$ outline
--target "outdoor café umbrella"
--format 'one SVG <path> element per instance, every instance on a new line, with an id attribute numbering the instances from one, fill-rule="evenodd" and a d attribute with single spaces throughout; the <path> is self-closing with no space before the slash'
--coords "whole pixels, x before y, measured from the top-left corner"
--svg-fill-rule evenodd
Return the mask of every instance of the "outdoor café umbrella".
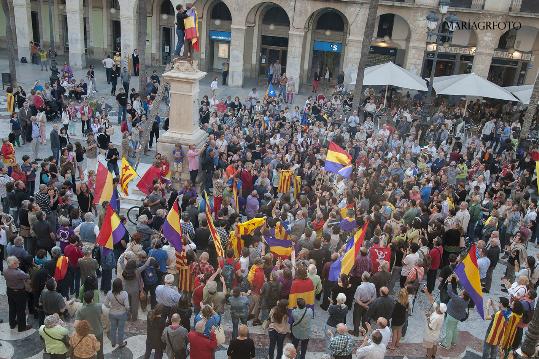
<path id="1" fill-rule="evenodd" d="M 385 99 L 387 96 L 388 86 L 394 86 L 413 90 L 426 91 L 428 90 L 424 79 L 417 75 L 391 62 L 386 63 L 369 67 L 364 70 L 364 74 L 363 85 L 372 86 L 386 86 L 386 92 Z M 350 85 L 355 85 L 355 80 Z"/>
<path id="2" fill-rule="evenodd" d="M 516 97 L 524 104 L 527 105 L 529 104 L 533 88 L 533 85 L 522 85 L 518 86 L 511 86 L 505 87 L 503 88 L 510 92 Z"/>
<path id="3" fill-rule="evenodd" d="M 468 97 L 484 97 L 512 101 L 518 101 L 509 91 L 491 82 L 484 78 L 473 73 L 465 74 L 447 76 L 435 77 L 433 83 L 433 87 L 437 95 L 467 96 L 464 112 L 466 112 L 468 103 Z"/>

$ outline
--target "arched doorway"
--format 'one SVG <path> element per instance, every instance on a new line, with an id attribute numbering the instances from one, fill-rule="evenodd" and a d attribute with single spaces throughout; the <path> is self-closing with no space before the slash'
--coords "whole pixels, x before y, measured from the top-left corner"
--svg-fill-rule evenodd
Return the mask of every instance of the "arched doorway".
<path id="1" fill-rule="evenodd" d="M 250 10 L 247 16 L 246 23 L 247 30 L 245 42 L 247 49 L 252 47 L 252 52 L 245 54 L 244 58 L 245 62 L 244 71 L 248 76 L 256 78 L 258 82 L 264 82 L 267 77 L 269 66 L 278 61 L 281 66 L 281 73 L 285 73 L 286 69 L 288 46 L 288 40 L 290 25 L 290 20 L 286 11 L 280 6 L 274 3 L 267 2 L 258 5 Z"/>
<path id="2" fill-rule="evenodd" d="M 208 40 L 206 43 L 206 49 L 207 69 L 211 71 L 221 71 L 224 63 L 230 59 L 231 24 L 232 23 L 232 19 L 230 11 L 227 5 L 221 1 L 217 1 L 211 5 L 207 22 L 208 34 Z"/>
<path id="3" fill-rule="evenodd" d="M 338 74 L 342 71 L 344 50 L 346 37 L 348 30 L 348 24 L 343 14 L 334 9 L 328 8 L 324 8 L 313 14 L 311 16 L 308 22 L 308 30 L 310 33 L 310 57 L 309 66 L 306 75 L 307 80 L 311 80 L 315 72 L 319 73 L 321 77 L 324 77 L 327 71 L 330 79 L 335 79 Z"/>
<path id="4" fill-rule="evenodd" d="M 378 22 L 374 38 L 371 43 L 367 65 L 371 66 L 391 61 L 400 66 L 404 66 L 405 59 L 411 33 L 409 24 L 404 18 L 396 14 L 391 13 L 387 13 L 379 16 Z"/>
<path id="5" fill-rule="evenodd" d="M 158 10 L 159 38 L 159 54 L 162 64 L 167 64 L 171 60 L 175 45 L 175 10 L 170 0 L 162 0 Z"/>
<path id="6" fill-rule="evenodd" d="M 111 39 L 110 45 L 113 52 L 121 52 L 121 33 L 120 10 L 120 5 L 118 0 L 108 0 L 109 8 L 104 10 L 104 11 L 108 10 L 110 13 L 110 18 L 111 22 L 110 23 L 111 29 L 110 33 Z"/>
<path id="7" fill-rule="evenodd" d="M 511 29 L 500 36 L 497 48 L 494 52 L 489 72 L 488 79 L 493 82 L 501 86 L 511 86 L 524 84 L 529 77 L 533 78 L 536 72 L 531 70 L 537 67 L 534 63 L 534 55 L 539 54 L 539 31 L 536 27 L 524 26 L 519 29 Z M 527 76 L 530 71 L 531 76 Z"/>
<path id="8" fill-rule="evenodd" d="M 452 33 L 452 38 L 448 37 L 444 43 L 438 48 L 438 55 L 435 72 L 435 76 L 444 76 L 471 73 L 474 59 L 475 52 L 477 45 L 477 35 L 473 29 L 458 29 Z M 423 65 L 422 74 L 424 78 L 430 77 L 434 55 L 437 47 L 435 38 L 429 39 L 426 48 Z"/>

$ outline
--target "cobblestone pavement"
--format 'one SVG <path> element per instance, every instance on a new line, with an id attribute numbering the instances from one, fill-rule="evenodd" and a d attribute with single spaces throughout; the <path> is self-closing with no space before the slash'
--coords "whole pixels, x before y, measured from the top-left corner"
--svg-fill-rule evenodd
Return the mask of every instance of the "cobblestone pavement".
<path id="1" fill-rule="evenodd" d="M 15 331 L 11 331 L 7 323 L 8 312 L 4 278 L 0 276 L 0 319 L 4 321 L 0 326 L 0 359 L 9 358 L 21 359 L 32 358 L 43 358 L 42 345 L 36 330 L 31 330 L 21 334 Z M 440 348 L 438 353 L 441 358 L 480 358 L 483 339 L 488 323 L 482 320 L 475 311 L 471 311 L 469 320 L 460 325 L 458 345 L 447 351 Z M 387 358 L 424 358 L 424 350 L 421 345 L 424 325 L 424 312 L 427 306 L 425 297 L 421 295 L 416 302 L 413 314 L 410 316 L 408 333 L 397 350 L 387 353 Z M 128 324 L 126 330 L 128 344 L 125 349 L 112 349 L 109 339 L 105 339 L 105 348 L 106 358 L 142 358 L 144 354 L 146 324 L 145 313 L 141 312 L 139 321 Z M 322 331 L 328 315 L 317 306 L 313 326 L 313 335 L 309 345 L 308 359 L 315 359 L 322 358 L 326 348 L 326 343 Z M 50 73 L 40 72 L 38 67 L 28 64 L 17 65 L 19 81 L 26 89 L 37 80 L 46 81 Z M 258 359 L 267 357 L 268 338 L 260 326 L 256 327 L 250 326 L 251 335 L 256 343 Z M 110 88 L 104 83 L 105 76 L 104 72 L 100 66 L 96 66 L 98 96 L 104 95 L 109 103 L 114 104 L 114 99 L 109 95 Z M 6 109 L 4 92 L 0 90 L 0 137 L 9 133 L 9 124 Z M 224 94 L 245 98 L 249 88 L 237 89 L 225 88 L 218 95 Z M 489 298 L 496 299 L 503 294 L 498 286 L 494 285 L 491 293 L 485 295 L 485 301 Z M 29 144 L 16 149 L 18 160 L 25 154 L 30 154 L 31 150 Z M 201 94 L 209 93 L 209 79 L 212 77 L 208 75 L 203 81 L 201 87 Z M 8 72 L 7 60 L 0 55 L 0 72 Z M 229 316 L 225 316 L 223 323 L 228 336 L 230 335 L 231 323 Z M 226 359 L 226 347 L 221 347 L 216 354 L 217 359 Z M 494 274 L 494 278 L 501 278 L 503 270 L 503 265 L 499 264 Z M 39 151 L 46 156 L 50 155 L 50 148 L 44 144 Z M 120 144 L 119 127 L 112 138 L 113 143 Z M 142 158 L 142 162 L 150 163 L 153 156 L 151 151 L 148 156 Z M 296 104 L 304 103 L 305 95 L 297 97 Z M 82 77 L 86 70 L 75 71 L 76 78 Z M 348 314 L 348 323 L 352 323 L 352 313 Z M 47 126 L 47 134 L 52 127 L 50 122 Z M 134 77 L 131 84 L 135 86 L 137 81 Z M 32 318 L 28 321 L 37 327 Z M 532 254 L 536 252 L 536 248 L 531 248 Z M 82 138 L 75 136 L 75 140 Z"/>

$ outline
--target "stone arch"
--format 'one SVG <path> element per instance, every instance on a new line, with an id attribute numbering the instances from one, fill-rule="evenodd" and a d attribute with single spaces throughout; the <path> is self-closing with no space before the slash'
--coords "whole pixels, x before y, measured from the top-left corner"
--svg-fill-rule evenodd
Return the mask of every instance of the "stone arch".
<path id="1" fill-rule="evenodd" d="M 204 60 L 201 59 L 201 66 L 209 71 L 221 70 L 224 62 L 229 60 L 230 54 L 231 28 L 233 16 L 231 11 L 230 2 L 221 0 L 212 0 L 204 3 L 201 13 L 203 14 L 202 19 L 202 25 L 200 30 L 201 44 L 201 50 L 204 54 Z"/>
<path id="2" fill-rule="evenodd" d="M 539 55 L 539 29 L 536 24 L 523 22 L 521 27 L 517 29 L 511 29 L 501 32 L 495 43 L 495 49 L 489 71 L 488 75 L 488 79 L 500 85 L 505 86 L 518 85 L 534 82 L 538 69 L 537 59 Z"/>
<path id="3" fill-rule="evenodd" d="M 330 78 L 335 79 L 342 70 L 343 66 L 345 49 L 350 25 L 347 16 L 338 9 L 326 7 L 320 7 L 311 13 L 305 22 L 306 40 L 305 58 L 303 65 L 303 82 L 308 82 L 316 72 L 324 74 L 329 69 Z"/>

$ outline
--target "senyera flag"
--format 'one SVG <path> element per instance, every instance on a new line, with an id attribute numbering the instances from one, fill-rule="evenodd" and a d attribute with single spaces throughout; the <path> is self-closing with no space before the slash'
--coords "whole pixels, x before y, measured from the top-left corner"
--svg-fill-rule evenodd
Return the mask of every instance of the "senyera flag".
<path id="1" fill-rule="evenodd" d="M 474 243 L 470 248 L 468 254 L 456 267 L 454 272 L 457 276 L 462 287 L 469 295 L 473 301 L 478 312 L 484 320 L 484 316 L 483 295 L 480 280 L 480 275 L 477 263 L 476 245 Z"/>
<path id="2" fill-rule="evenodd" d="M 180 220 L 180 208 L 178 204 L 178 200 L 176 199 L 165 220 L 162 227 L 162 232 L 167 241 L 174 247 L 177 252 L 181 252 L 183 244 L 182 241 L 182 230 Z"/>
<path id="3" fill-rule="evenodd" d="M 204 192 L 205 198 L 205 211 L 207 219 L 208 227 L 214 243 L 217 256 L 224 258 L 225 255 L 219 235 L 214 225 L 210 206 L 211 206 L 206 192 Z"/>
<path id="4" fill-rule="evenodd" d="M 350 177 L 352 170 L 352 156 L 339 146 L 333 142 L 330 142 L 328 149 L 324 167 L 326 171 L 338 174 L 346 178 Z"/>
<path id="5" fill-rule="evenodd" d="M 108 204 L 106 210 L 105 215 L 103 219 L 103 222 L 96 240 L 96 244 L 104 248 L 105 249 L 112 250 L 114 245 L 115 244 L 121 241 L 121 240 L 127 232 L 118 215 L 114 210 L 110 204 Z"/>

